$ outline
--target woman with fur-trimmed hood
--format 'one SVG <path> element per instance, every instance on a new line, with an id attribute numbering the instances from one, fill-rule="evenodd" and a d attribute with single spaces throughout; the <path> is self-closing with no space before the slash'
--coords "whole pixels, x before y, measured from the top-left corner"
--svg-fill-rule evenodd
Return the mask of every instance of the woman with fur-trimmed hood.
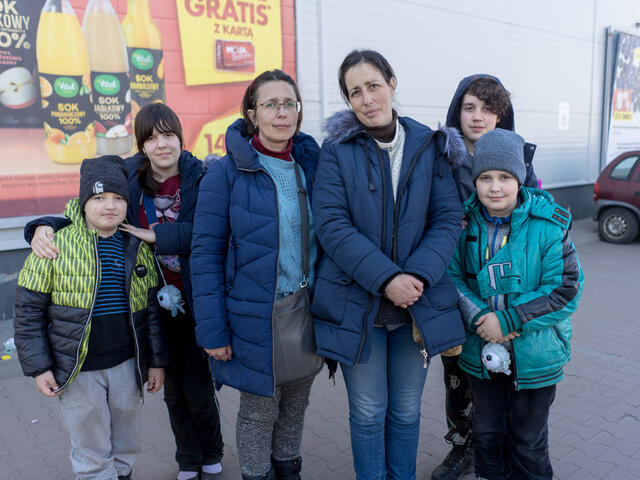
<path id="1" fill-rule="evenodd" d="M 457 291 L 445 272 L 454 252 L 461 229 L 462 211 L 450 165 L 457 153 L 464 154 L 464 146 L 457 132 L 435 131 L 407 117 L 399 117 L 391 106 L 397 83 L 393 70 L 385 58 L 376 51 L 354 50 L 344 60 L 339 71 L 339 88 L 352 109 L 335 114 L 327 122 L 327 137 L 322 147 L 314 185 L 313 210 L 319 241 L 325 252 L 320 263 L 312 308 L 319 354 L 340 363 L 349 398 L 351 439 L 357 480 L 415 478 L 421 395 L 431 357 L 464 341 L 464 330 L 457 307 Z"/>

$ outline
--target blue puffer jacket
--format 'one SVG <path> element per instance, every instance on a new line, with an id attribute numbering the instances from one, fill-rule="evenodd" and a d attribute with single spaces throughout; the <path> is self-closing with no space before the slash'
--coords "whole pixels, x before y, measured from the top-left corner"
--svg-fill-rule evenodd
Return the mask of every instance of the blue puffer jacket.
<path id="1" fill-rule="evenodd" d="M 226 135 L 227 155 L 211 164 L 201 182 L 194 221 L 191 264 L 197 340 L 200 346 L 210 349 L 232 345 L 233 358 L 227 362 L 213 361 L 212 369 L 218 389 L 223 384 L 251 393 L 264 396 L 274 396 L 274 380 L 272 360 L 272 316 L 276 292 L 279 243 L 279 227 L 277 191 L 273 180 L 261 164 L 252 146 L 243 121 L 238 119 L 228 129 Z M 292 155 L 304 172 L 309 194 L 317 163 L 319 148 L 314 138 L 301 133 L 294 137 Z"/>
<path id="2" fill-rule="evenodd" d="M 423 280 L 426 292 L 409 310 L 423 338 L 429 358 L 464 341 L 464 329 L 457 307 L 457 291 L 445 272 L 454 251 L 461 229 L 462 212 L 447 156 L 464 154 L 464 146 L 457 132 L 436 132 L 406 116 L 398 118 L 406 133 L 402 164 L 395 205 L 388 156 L 363 129 L 351 110 L 335 114 L 327 123 L 328 136 L 322 147 L 315 183 L 313 210 L 319 241 L 325 253 L 320 261 L 312 306 L 318 354 L 341 362 L 350 367 L 360 362 L 366 363 L 370 354 L 370 337 L 382 295 L 381 288 L 390 277 L 401 272 L 410 273 Z"/>

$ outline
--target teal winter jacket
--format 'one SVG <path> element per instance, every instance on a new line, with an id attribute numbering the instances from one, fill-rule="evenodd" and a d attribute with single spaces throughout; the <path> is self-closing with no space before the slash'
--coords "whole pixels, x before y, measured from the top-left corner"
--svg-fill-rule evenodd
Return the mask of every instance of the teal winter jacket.
<path id="1" fill-rule="evenodd" d="M 572 330 L 570 315 L 576 310 L 582 291 L 584 279 L 575 248 L 569 237 L 570 213 L 555 203 L 551 195 L 540 190 L 523 187 L 520 192 L 520 204 L 511 214 L 511 229 L 507 243 L 489 260 L 485 262 L 487 247 L 487 231 L 481 211 L 481 205 L 476 192 L 465 202 L 464 207 L 469 216 L 469 224 L 463 232 L 453 259 L 448 268 L 449 275 L 459 291 L 459 305 L 467 331 L 467 337 L 459 361 L 460 367 L 473 376 L 486 379 L 490 378 L 481 360 L 481 352 L 486 342 L 475 333 L 475 323 L 479 317 L 491 311 L 487 300 L 496 295 L 505 295 L 506 310 L 495 312 L 500 322 L 503 337 L 516 330 L 520 335 L 512 340 L 513 354 L 512 368 L 516 389 L 537 389 L 557 383 L 563 378 L 563 366 L 571 359 L 570 341 Z"/>

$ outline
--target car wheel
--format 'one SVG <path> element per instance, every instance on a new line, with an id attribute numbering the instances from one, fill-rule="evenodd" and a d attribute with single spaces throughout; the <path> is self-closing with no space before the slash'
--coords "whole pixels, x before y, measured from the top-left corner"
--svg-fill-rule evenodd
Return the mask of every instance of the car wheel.
<path id="1" fill-rule="evenodd" d="M 599 225 L 599 232 L 600 238 L 606 241 L 619 244 L 631 242 L 638 235 L 638 220 L 634 214 L 630 210 L 623 208 L 611 208 L 600 214 Z"/>

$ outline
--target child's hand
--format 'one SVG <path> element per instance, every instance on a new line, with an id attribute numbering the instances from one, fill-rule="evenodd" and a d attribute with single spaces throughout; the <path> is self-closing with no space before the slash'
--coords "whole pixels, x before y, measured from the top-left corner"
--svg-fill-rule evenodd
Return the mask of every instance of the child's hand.
<path id="1" fill-rule="evenodd" d="M 210 349 L 204 348 L 205 352 L 211 357 L 212 357 L 216 360 L 221 361 L 227 361 L 231 359 L 233 354 L 232 348 L 230 344 L 228 346 L 217 348 Z"/>
<path id="2" fill-rule="evenodd" d="M 155 231 L 152 229 L 139 228 L 129 224 L 124 223 L 119 226 L 120 230 L 124 231 L 137 238 L 147 243 L 152 244 L 156 244 L 156 238 Z"/>
<path id="3" fill-rule="evenodd" d="M 520 333 L 516 331 L 514 331 L 498 340 L 498 343 L 505 343 L 514 339 L 515 338 L 520 336 Z"/>
<path id="4" fill-rule="evenodd" d="M 33 252 L 37 257 L 51 260 L 56 258 L 59 251 L 58 247 L 55 246 L 54 241 L 54 232 L 52 227 L 44 225 L 39 225 L 35 231 L 31 243 L 31 247 Z"/>
<path id="5" fill-rule="evenodd" d="M 59 395 L 62 391 L 56 391 L 59 387 L 57 383 L 51 370 L 50 370 L 35 377 L 35 381 L 37 389 L 44 395 L 48 397 L 54 397 Z"/>
<path id="6" fill-rule="evenodd" d="M 482 316 L 474 323 L 478 328 L 476 329 L 476 333 L 487 342 L 495 343 L 503 338 L 501 327 L 498 318 L 494 312 L 490 312 Z"/>
<path id="7" fill-rule="evenodd" d="M 147 393 L 155 393 L 160 390 L 164 383 L 165 373 L 163 368 L 149 368 L 148 373 L 148 378 Z"/>

